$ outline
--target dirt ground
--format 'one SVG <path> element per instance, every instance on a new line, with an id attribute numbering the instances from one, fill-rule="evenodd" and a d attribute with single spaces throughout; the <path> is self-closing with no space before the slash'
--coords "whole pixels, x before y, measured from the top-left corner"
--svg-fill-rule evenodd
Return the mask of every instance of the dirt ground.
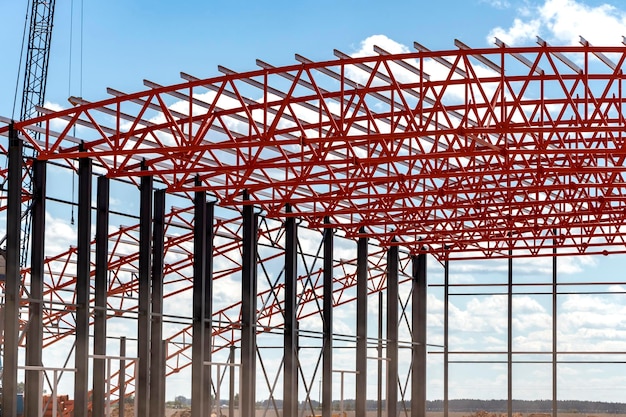
<path id="1" fill-rule="evenodd" d="M 491 413 L 481 412 L 477 413 L 465 412 L 449 412 L 449 417 L 506 417 L 508 413 Z M 626 417 L 626 414 L 610 414 L 596 413 L 592 414 L 565 412 L 558 412 L 557 417 Z M 552 413 L 513 413 L 513 417 L 551 417 Z M 443 412 L 426 412 L 427 417 L 443 417 Z"/>
<path id="2" fill-rule="evenodd" d="M 506 417 L 506 413 L 493 413 L 479 412 L 475 413 L 467 412 L 449 412 L 449 417 Z M 588 415 L 584 413 L 558 413 L 558 417 L 626 417 L 624 414 L 599 414 Z M 165 417 L 191 417 L 190 409 L 182 409 L 166 408 Z M 551 414 L 543 413 L 514 413 L 513 417 L 551 417 Z M 132 405 L 127 405 L 125 412 L 125 417 L 133 417 L 133 410 Z M 443 412 L 427 412 L 426 417 L 443 417 Z M 265 413 L 264 410 L 257 410 L 257 417 L 262 417 L 265 415 L 274 416 L 274 413 Z M 117 408 L 111 410 L 111 417 L 120 417 Z M 377 417 L 377 411 L 369 411 L 366 417 Z M 354 411 L 346 411 L 345 417 L 355 417 Z M 340 417 L 340 413 L 336 412 L 333 416 Z M 234 417 L 239 417 L 236 411 Z M 383 412 L 383 417 L 386 417 L 386 413 Z"/>
<path id="3" fill-rule="evenodd" d="M 166 417 L 190 417 L 191 413 L 190 409 L 166 409 Z"/>
<path id="4" fill-rule="evenodd" d="M 166 408 L 165 413 L 165 417 L 190 417 L 190 409 L 182 409 Z M 133 417 L 134 415 L 133 404 L 126 404 L 125 410 L 124 417 Z M 111 409 L 111 413 L 110 417 L 119 417 L 119 410 L 115 407 Z"/>

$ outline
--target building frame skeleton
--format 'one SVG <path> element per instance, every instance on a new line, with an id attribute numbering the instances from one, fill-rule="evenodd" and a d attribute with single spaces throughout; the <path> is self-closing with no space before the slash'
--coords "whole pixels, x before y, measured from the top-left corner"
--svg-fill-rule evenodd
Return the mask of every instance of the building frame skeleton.
<path id="1" fill-rule="evenodd" d="M 468 259 L 508 259 L 508 411 L 511 415 L 513 350 L 512 341 L 513 258 L 553 256 L 553 311 L 556 315 L 556 256 L 626 253 L 626 192 L 624 166 L 626 151 L 625 47 L 595 47 L 581 39 L 581 46 L 552 46 L 540 39 L 537 46 L 471 49 L 457 40 L 455 50 L 431 51 L 416 42 L 416 52 L 392 54 L 376 47 L 374 56 L 352 57 L 335 50 L 336 60 L 315 62 L 298 55 L 294 65 L 275 67 L 258 60 L 259 69 L 241 74 L 220 66 L 221 76 L 201 80 L 183 73 L 184 83 L 165 87 L 146 80 L 147 91 L 127 94 L 109 88 L 112 97 L 95 103 L 72 97 L 73 108 L 54 112 L 41 108 L 41 116 L 17 123 L 0 117 L 0 135 L 9 139 L 1 148 L 9 163 L 0 173 L 8 182 L 8 195 L 1 202 L 7 218 L 3 389 L 5 413 L 13 417 L 18 364 L 20 308 L 29 309 L 29 365 L 41 365 L 42 349 L 68 336 L 76 337 L 75 392 L 78 414 L 87 415 L 89 324 L 94 323 L 94 353 L 106 355 L 107 314 L 127 310 L 129 290 L 138 296 L 132 311 L 139 323 L 136 389 L 140 414 L 163 413 L 154 395 L 165 390 L 162 377 L 182 367 L 171 363 L 185 356 L 193 369 L 193 415 L 200 416 L 212 409 L 209 390 L 216 391 L 211 365 L 214 351 L 238 346 L 240 365 L 234 366 L 235 351 L 230 349 L 228 370 L 240 369 L 242 416 L 254 416 L 258 376 L 262 372 L 273 397 L 277 379 L 283 380 L 285 415 L 298 413 L 298 395 L 310 401 L 315 378 L 323 379 L 322 414 L 329 417 L 337 339 L 333 333 L 333 309 L 356 299 L 355 376 L 357 413 L 366 413 L 369 350 L 380 343 L 368 340 L 368 295 L 386 290 L 388 306 L 396 307 L 386 326 L 386 390 L 395 403 L 387 405 L 389 411 L 423 417 L 426 409 L 426 255 L 444 264 L 446 308 L 449 296 L 448 273 L 450 262 Z M 32 201 L 34 213 L 45 212 L 47 164 L 74 169 L 74 160 L 79 165 L 78 245 L 60 255 L 44 258 L 43 248 L 33 249 L 30 267 L 19 270 L 21 208 L 23 201 Z M 141 208 L 135 225 L 107 233 L 109 203 L 100 196 L 100 188 L 109 192 L 108 180 L 137 185 Z M 192 323 L 173 336 L 163 333 L 163 300 L 172 282 L 184 282 L 193 295 Z M 298 328 L 300 319 L 317 316 L 321 322 L 318 367 L 308 375 L 299 359 L 306 330 Z M 215 306 L 213 283 L 234 273 L 241 279 L 241 297 L 234 306 Z M 283 352 L 280 370 L 273 376 L 266 368 L 258 339 L 280 332 Z M 63 287 L 74 291 L 75 319 L 62 309 L 42 308 Z M 91 239 L 91 183 L 98 176 L 97 234 Z M 301 229 L 316 231 L 319 244 L 314 256 L 304 254 Z M 354 244 L 354 256 L 348 260 L 333 257 L 338 236 Z M 398 373 L 398 350 L 410 349 L 411 367 L 404 383 Z M 443 351 L 445 400 L 450 358 L 447 310 Z M 556 323 L 554 319 L 552 354 L 554 415 L 556 411 Z M 411 340 L 399 340 L 393 322 L 410 321 Z M 164 212 L 165 195 L 188 201 L 190 206 Z M 32 241 L 44 243 L 45 221 L 38 219 Z M 283 259 L 279 281 L 263 265 Z M 26 298 L 21 284 L 28 277 L 38 299 Z M 23 175 L 34 175 L 33 195 L 22 189 Z M 131 242 L 136 252 L 115 251 L 120 242 Z M 115 279 L 130 268 L 136 271 L 136 280 Z M 410 285 L 410 300 L 403 300 L 397 285 Z M 42 332 L 53 323 L 65 323 L 65 331 Z M 235 218 L 219 217 L 218 208 L 236 210 Z M 37 157 L 23 159 L 23 146 L 32 147 Z M 65 274 L 62 265 L 77 264 L 76 275 Z M 103 396 L 104 384 L 93 382 L 94 396 Z M 218 257 L 228 258 L 233 267 L 216 266 Z M 105 363 L 91 359 L 99 376 Z M 90 294 L 89 282 L 96 277 L 96 294 Z M 189 340 L 179 349 L 169 349 L 181 340 Z"/>

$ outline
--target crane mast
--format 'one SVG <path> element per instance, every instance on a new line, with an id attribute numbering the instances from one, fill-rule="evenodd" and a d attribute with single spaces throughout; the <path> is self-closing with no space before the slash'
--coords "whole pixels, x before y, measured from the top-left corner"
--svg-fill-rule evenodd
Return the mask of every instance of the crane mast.
<path id="1" fill-rule="evenodd" d="M 42 107 L 44 104 L 46 88 L 55 5 L 56 0 L 31 0 L 29 10 L 30 15 L 27 48 L 23 84 L 20 120 L 27 120 L 37 116 L 37 107 Z M 30 241 L 31 218 L 30 207 L 27 206 L 23 212 L 21 254 L 20 264 L 25 267 L 28 257 Z M 24 188 L 31 192 L 31 183 L 30 176 L 26 174 Z M 37 137 L 39 133 L 32 133 Z"/>
<path id="2" fill-rule="evenodd" d="M 30 5 L 30 23 L 28 44 L 23 87 L 23 92 L 20 119 L 25 120 L 29 119 L 37 115 L 36 106 L 43 106 L 45 96 L 50 49 L 53 24 L 53 19 L 56 0 L 31 0 Z"/>

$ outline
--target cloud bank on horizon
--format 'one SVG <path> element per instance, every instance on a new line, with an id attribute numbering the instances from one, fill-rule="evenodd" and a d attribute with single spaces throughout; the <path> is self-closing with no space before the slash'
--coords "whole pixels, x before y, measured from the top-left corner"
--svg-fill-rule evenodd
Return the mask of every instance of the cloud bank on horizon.
<path id="1" fill-rule="evenodd" d="M 592 44 L 599 45 L 611 45 L 622 44 L 622 35 L 626 35 L 626 11 L 607 3 L 596 6 L 591 6 L 585 3 L 574 0 L 545 0 L 543 4 L 526 4 L 517 10 L 518 16 L 508 28 L 498 27 L 492 29 L 487 36 L 487 42 L 491 45 L 496 37 L 508 45 L 514 45 L 518 46 L 535 42 L 536 36 L 540 36 L 553 44 L 579 45 L 580 35 Z"/>

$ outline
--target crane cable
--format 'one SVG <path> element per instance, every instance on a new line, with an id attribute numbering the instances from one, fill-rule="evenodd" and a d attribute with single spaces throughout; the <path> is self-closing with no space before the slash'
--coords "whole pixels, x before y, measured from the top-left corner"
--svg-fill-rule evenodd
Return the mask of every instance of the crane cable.
<path id="1" fill-rule="evenodd" d="M 27 9 L 25 14 L 25 18 L 23 31 L 22 42 L 20 51 L 20 55 L 17 74 L 14 95 L 12 113 L 11 119 L 14 120 L 15 118 L 15 114 L 17 98 L 21 76 L 20 76 L 22 69 L 22 64 L 25 47 L 25 42 L 29 19 L 29 11 L 30 9 L 27 4 Z"/>
<path id="2" fill-rule="evenodd" d="M 83 83 L 83 67 L 84 23 L 84 0 L 80 0 L 79 33 L 79 63 L 78 61 L 79 69 L 79 97 L 82 97 Z M 68 84 L 68 97 L 71 96 L 72 82 L 73 75 L 72 71 L 74 27 L 74 0 L 71 0 L 70 8 L 71 6 L 70 19 L 69 59 Z"/>
<path id="3" fill-rule="evenodd" d="M 68 86 L 67 84 L 68 91 L 67 93 L 69 98 L 71 96 L 71 92 L 72 70 L 73 46 L 73 35 L 74 17 L 73 19 L 74 11 L 74 0 L 71 0 L 70 5 L 70 15 L 69 38 L 69 42 L 68 65 Z"/>
<path id="4" fill-rule="evenodd" d="M 30 9 L 27 4 L 26 10 L 23 31 L 21 47 L 15 86 L 12 111 L 11 120 L 15 120 L 15 113 L 17 101 L 17 97 L 21 78 L 23 55 L 24 57 L 25 43 L 27 30 L 29 19 L 29 11 Z M 7 179 L 5 177 L 0 185 L 0 191 L 5 191 L 5 186 Z M 8 158 L 5 158 L 4 163 L 4 169 L 6 170 L 8 166 Z M 0 243 L 4 243 L 4 239 L 2 239 Z"/>
<path id="5" fill-rule="evenodd" d="M 84 35 L 83 37 L 84 29 L 84 0 L 81 0 L 80 9 L 80 25 L 79 29 L 80 33 L 79 50 L 79 97 L 82 97 L 83 83 L 83 43 Z M 70 37 L 68 82 L 68 97 L 71 97 L 72 81 L 72 58 L 73 42 L 74 0 L 71 0 L 70 27 Z M 75 187 L 75 176 L 76 169 L 74 169 L 72 173 L 71 202 L 71 213 L 70 224 L 75 225 L 74 208 L 76 202 Z M 75 131 L 76 127 L 74 124 L 73 129 L 73 136 L 75 136 Z"/>
<path id="6" fill-rule="evenodd" d="M 71 97 L 72 79 L 72 60 L 73 42 L 74 0 L 71 0 L 70 7 L 70 27 L 68 69 L 68 97 Z M 72 182 L 71 185 L 71 213 L 70 224 L 73 226 L 75 223 L 74 213 L 75 193 L 75 170 L 74 168 L 71 173 Z M 75 127 L 74 125 L 72 135 L 75 136 Z M 72 159 L 72 163 L 73 169 L 74 167 L 74 162 Z"/>
<path id="7" fill-rule="evenodd" d="M 11 120 L 15 120 L 15 113 L 18 93 L 21 76 L 22 64 L 24 54 L 26 34 L 29 18 L 29 8 L 27 4 L 24 24 L 20 54 L 14 94 L 12 112 L 11 116 Z M 6 176 L 0 185 L 0 191 L 6 191 L 5 187 L 7 180 Z M 8 158 L 5 158 L 3 168 L 6 170 L 8 166 Z M 0 240 L 0 244 L 4 243 L 4 239 Z"/>
<path id="8" fill-rule="evenodd" d="M 28 3 L 26 8 L 24 24 L 18 69 L 14 94 L 12 113 L 11 119 L 15 121 L 15 114 L 17 101 L 17 97 L 21 78 L 22 64 L 24 57 L 24 53 L 27 48 L 25 47 L 27 34 L 27 28 L 29 28 L 29 41 L 31 25 L 29 25 L 30 20 L 34 18 L 36 12 L 35 7 L 30 7 L 31 3 Z M 24 225 L 23 230 L 24 232 L 21 241 L 21 247 L 20 266 L 24 265 L 28 256 L 26 248 L 29 244 L 30 214 L 30 204 L 22 211 L 21 219 Z M 6 191 L 5 187 L 8 177 L 5 177 L 0 186 L 1 191 Z M 25 86 L 20 103 L 23 109 L 25 99 L 24 92 L 26 88 Z M 30 192 L 32 186 L 32 182 L 27 181 L 26 186 Z M 0 244 L 4 244 L 6 240 L 6 235 L 0 240 Z M 4 160 L 6 170 L 8 166 L 8 156 Z M 24 74 L 23 82 L 26 83 L 27 78 L 27 74 Z M 21 112 L 20 119 L 26 118 Z M 28 47 L 30 49 L 30 42 Z M 33 156 L 35 151 L 33 150 Z"/>

